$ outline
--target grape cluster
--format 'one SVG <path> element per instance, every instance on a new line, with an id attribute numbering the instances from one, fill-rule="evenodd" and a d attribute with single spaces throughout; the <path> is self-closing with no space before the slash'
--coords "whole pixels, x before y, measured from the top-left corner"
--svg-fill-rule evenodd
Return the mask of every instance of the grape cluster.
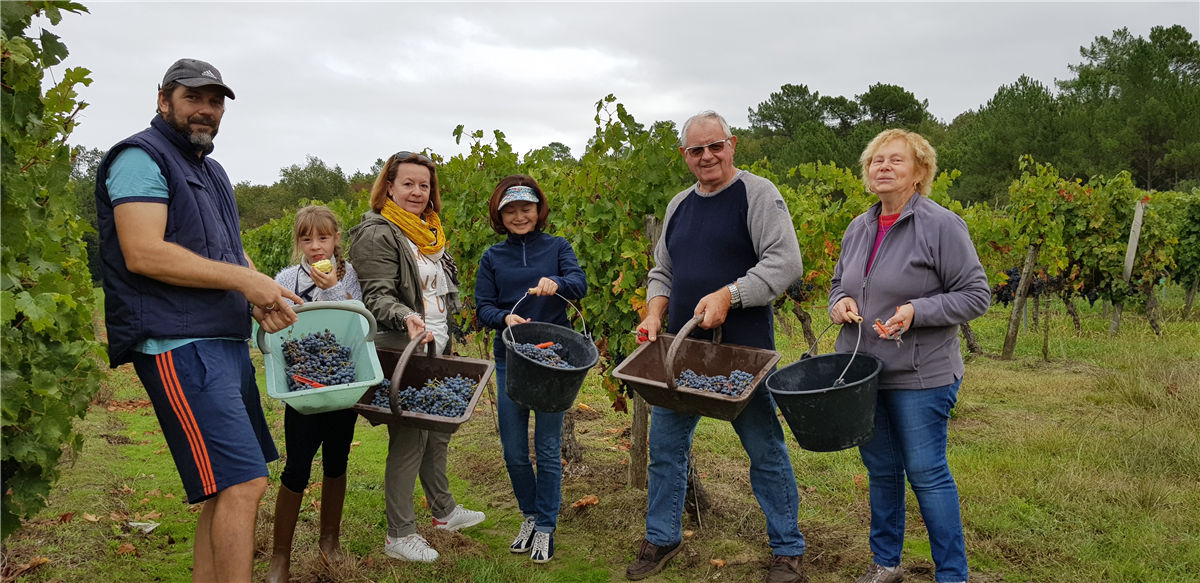
<path id="1" fill-rule="evenodd" d="M 564 348 L 560 343 L 556 343 L 547 348 L 538 348 L 537 345 L 530 343 L 514 343 L 514 350 L 537 363 L 556 368 L 572 368 L 574 367 L 557 353 Z"/>
<path id="2" fill-rule="evenodd" d="M 676 386 L 686 387 L 697 390 L 707 391 L 729 396 L 740 396 L 749 386 L 755 375 L 741 370 L 734 370 L 727 376 L 722 375 L 710 376 L 698 374 L 691 369 L 685 369 L 675 381 Z"/>
<path id="3" fill-rule="evenodd" d="M 404 410 L 431 415 L 453 418 L 459 417 L 464 414 L 477 385 L 476 380 L 460 375 L 452 377 L 430 379 L 419 389 L 410 386 L 398 392 L 399 406 Z M 382 385 L 377 389 L 372 398 L 372 406 L 391 410 L 389 391 L 391 383 L 385 379 Z"/>
<path id="4" fill-rule="evenodd" d="M 334 335 L 327 329 L 321 333 L 309 333 L 298 339 L 290 339 L 283 342 L 282 347 L 285 359 L 288 387 L 290 391 L 309 389 L 313 387 L 295 380 L 292 375 L 299 375 L 327 386 L 356 382 L 355 366 L 351 356 L 351 349 L 339 343 Z"/>

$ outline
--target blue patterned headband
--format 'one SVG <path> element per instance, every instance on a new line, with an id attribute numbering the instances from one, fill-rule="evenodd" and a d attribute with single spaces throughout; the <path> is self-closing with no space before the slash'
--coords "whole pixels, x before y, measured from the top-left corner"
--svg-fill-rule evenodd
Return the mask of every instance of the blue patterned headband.
<path id="1" fill-rule="evenodd" d="M 499 203 L 497 210 L 504 207 L 508 203 L 520 201 L 538 203 L 539 199 L 530 186 L 512 186 L 505 190 L 504 194 Z"/>

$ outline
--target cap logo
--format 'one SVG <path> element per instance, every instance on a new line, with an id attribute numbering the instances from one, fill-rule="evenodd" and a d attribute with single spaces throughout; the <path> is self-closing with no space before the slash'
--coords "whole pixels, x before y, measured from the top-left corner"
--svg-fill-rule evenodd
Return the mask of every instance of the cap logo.
<path id="1" fill-rule="evenodd" d="M 210 70 L 206 70 L 201 73 L 202 76 L 211 78 L 219 81 L 219 78 Z"/>

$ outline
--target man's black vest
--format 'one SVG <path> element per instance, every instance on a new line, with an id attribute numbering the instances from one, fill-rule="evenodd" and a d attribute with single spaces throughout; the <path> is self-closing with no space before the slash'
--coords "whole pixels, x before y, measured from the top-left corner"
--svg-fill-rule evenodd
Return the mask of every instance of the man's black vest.
<path id="1" fill-rule="evenodd" d="M 235 197 L 228 176 L 219 164 L 205 156 L 197 158 L 193 144 L 156 115 L 150 127 L 117 144 L 107 153 L 98 170 L 95 190 L 101 242 L 100 246 L 110 366 L 115 367 L 131 360 L 131 353 L 138 344 L 149 338 L 206 338 L 225 337 L 248 338 L 251 331 L 248 302 L 242 294 L 232 291 L 174 286 L 128 271 L 117 235 L 112 204 L 106 186 L 108 170 L 115 156 L 127 147 L 140 147 L 155 161 L 166 180 L 169 191 L 164 241 L 178 244 L 206 258 L 246 266 L 240 235 L 240 225 Z M 133 202 L 162 202 L 160 198 L 134 196 L 121 200 Z"/>

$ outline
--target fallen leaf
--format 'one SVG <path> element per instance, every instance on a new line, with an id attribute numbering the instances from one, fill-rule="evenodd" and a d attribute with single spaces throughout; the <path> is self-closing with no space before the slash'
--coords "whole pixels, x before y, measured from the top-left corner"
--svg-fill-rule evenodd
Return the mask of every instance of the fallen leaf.
<path id="1" fill-rule="evenodd" d="M 167 499 L 174 499 L 176 496 L 172 493 L 168 493 L 163 495 L 163 497 Z"/>
<path id="2" fill-rule="evenodd" d="M 39 556 L 32 558 L 28 564 L 12 565 L 7 565 L 4 570 L 4 581 L 15 581 L 17 577 L 39 566 L 49 563 L 51 559 L 44 557 Z"/>
<path id="3" fill-rule="evenodd" d="M 685 538 L 690 538 L 694 536 L 694 531 L 689 529 L 690 530 L 684 530 L 682 534 L 684 539 Z"/>
<path id="4" fill-rule="evenodd" d="M 139 502 L 139 504 L 144 505 L 150 502 L 150 499 L 147 497 L 143 497 Z"/>
<path id="5" fill-rule="evenodd" d="M 363 561 L 364 566 L 370 568 L 375 566 L 375 562 L 372 556 L 367 556 Z"/>
<path id="6" fill-rule="evenodd" d="M 110 512 L 109 517 L 112 520 L 116 522 L 123 522 L 128 519 L 128 514 L 123 512 Z"/>
<path id="7" fill-rule="evenodd" d="M 605 430 L 608 433 L 613 434 L 617 434 L 622 432 L 624 428 L 609 428 Z"/>
<path id="8" fill-rule="evenodd" d="M 87 513 L 82 513 L 81 516 L 83 519 L 89 522 L 98 522 L 99 518 L 98 516 Z"/>
<path id="9" fill-rule="evenodd" d="M 143 518 L 147 520 L 153 520 L 161 517 L 161 513 L 157 511 L 152 511 L 147 513 Z"/>
<path id="10" fill-rule="evenodd" d="M 161 496 L 161 492 L 159 488 L 156 488 L 146 492 L 146 496 Z"/>
<path id="11" fill-rule="evenodd" d="M 572 508 L 578 508 L 596 505 L 600 502 L 597 496 L 589 494 L 572 504 Z"/>
<path id="12" fill-rule="evenodd" d="M 590 411 L 594 410 L 591 407 L 584 403 L 577 403 L 577 408 L 582 411 Z"/>
<path id="13" fill-rule="evenodd" d="M 126 494 L 130 494 L 134 493 L 134 490 L 127 485 L 123 484 L 120 489 L 120 492 Z"/>
<path id="14" fill-rule="evenodd" d="M 628 460 L 626 458 L 622 458 L 620 461 L 621 466 L 622 465 L 626 465 L 628 464 Z"/>
<path id="15" fill-rule="evenodd" d="M 351 444 L 351 448 L 361 445 L 361 441 L 353 441 Z"/>
<path id="16" fill-rule="evenodd" d="M 117 548 L 116 552 L 118 555 L 131 554 L 136 555 L 137 551 L 136 547 L 130 543 L 123 543 Z"/>
<path id="17" fill-rule="evenodd" d="M 46 564 L 50 563 L 52 560 L 46 557 L 38 556 L 32 559 L 28 565 L 30 569 Z"/>
<path id="18" fill-rule="evenodd" d="M 710 564 L 717 568 L 723 568 L 726 564 L 726 560 L 718 558 L 716 559 L 710 559 Z"/>
<path id="19" fill-rule="evenodd" d="M 59 518 L 59 523 L 68 523 L 72 521 L 75 513 L 73 512 L 68 512 L 60 515 Z"/>
<path id="20" fill-rule="evenodd" d="M 868 490 L 868 486 L 865 474 L 856 474 L 853 478 L 854 484 L 861 490 L 866 491 Z"/>
<path id="21" fill-rule="evenodd" d="M 423 495 L 421 499 L 421 503 L 424 508 L 428 508 L 429 507 L 427 497 Z"/>

